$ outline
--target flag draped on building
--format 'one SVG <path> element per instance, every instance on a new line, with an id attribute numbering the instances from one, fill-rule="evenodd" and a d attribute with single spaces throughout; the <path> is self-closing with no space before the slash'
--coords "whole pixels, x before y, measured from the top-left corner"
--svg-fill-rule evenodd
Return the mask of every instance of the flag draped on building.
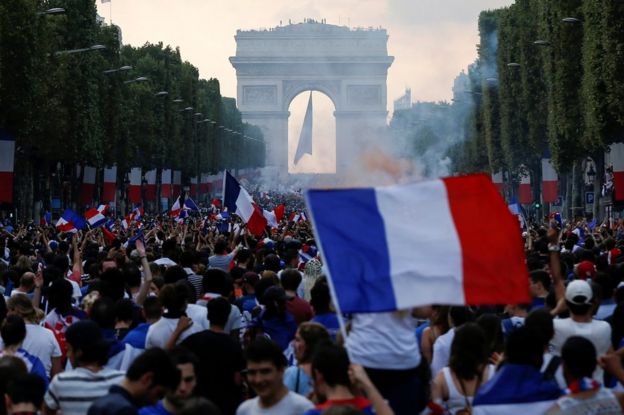
<path id="1" fill-rule="evenodd" d="M 136 167 L 131 169 L 129 176 L 129 181 L 128 198 L 131 203 L 141 203 L 141 168 Z"/>
<path id="2" fill-rule="evenodd" d="M 145 197 L 146 201 L 156 201 L 156 184 L 157 170 L 153 168 L 145 173 L 146 186 L 145 193 Z"/>
<path id="3" fill-rule="evenodd" d="M 543 203 L 552 203 L 557 201 L 558 197 L 558 176 L 552 164 L 552 161 L 550 157 L 541 159 L 542 171 L 542 187 Z"/>
<path id="4" fill-rule="evenodd" d="M 173 173 L 173 196 L 180 195 L 182 190 L 181 185 L 181 179 L 182 175 L 180 170 L 174 170 Z"/>
<path id="5" fill-rule="evenodd" d="M 190 195 L 194 196 L 192 197 L 197 197 L 198 185 L 198 180 L 197 176 L 190 178 Z"/>
<path id="6" fill-rule="evenodd" d="M 89 205 L 93 203 L 93 197 L 95 188 L 96 178 L 96 167 L 86 166 L 85 165 L 83 173 L 83 181 L 81 191 L 81 201 L 83 205 Z"/>
<path id="7" fill-rule="evenodd" d="M 378 312 L 409 308 L 426 304 L 508 304 L 527 303 L 530 299 L 523 245 L 517 222 L 488 176 L 480 175 L 448 178 L 389 187 L 328 190 L 308 190 L 306 194 L 307 206 L 313 222 L 318 244 L 325 259 L 341 312 Z"/>
<path id="8" fill-rule="evenodd" d="M 624 143 L 615 143 L 610 146 L 610 151 L 609 155 L 613 168 L 613 176 L 615 196 L 615 200 L 620 201 L 624 200 Z"/>
<path id="9" fill-rule="evenodd" d="M 0 130 L 0 203 L 13 203 L 13 192 L 14 170 L 15 140 L 13 136 L 2 130 Z"/>
<path id="10" fill-rule="evenodd" d="M 255 203 L 250 195 L 228 171 L 224 171 L 223 204 L 227 208 L 229 212 L 236 213 L 247 225 L 247 227 L 252 234 L 258 236 L 263 234 L 267 225 L 267 220 L 260 209 Z"/>
<path id="11" fill-rule="evenodd" d="M 172 169 L 163 169 L 161 173 L 161 198 L 169 198 L 173 196 L 172 187 Z"/>
<path id="12" fill-rule="evenodd" d="M 522 204 L 528 204 L 532 203 L 533 199 L 532 191 L 531 186 L 531 178 L 530 173 L 526 167 L 523 168 L 521 167 L 519 175 L 520 175 L 520 182 L 518 192 L 518 201 Z"/>
<path id="13" fill-rule="evenodd" d="M 497 171 L 499 172 L 492 173 L 492 174 L 491 178 L 494 185 L 501 195 L 505 194 L 504 193 L 504 187 L 503 174 L 502 170 Z"/>
<path id="14" fill-rule="evenodd" d="M 102 201 L 107 203 L 111 202 L 115 202 L 116 198 L 116 190 L 117 172 L 117 168 L 115 165 L 111 167 L 104 169 L 103 186 L 102 197 Z"/>

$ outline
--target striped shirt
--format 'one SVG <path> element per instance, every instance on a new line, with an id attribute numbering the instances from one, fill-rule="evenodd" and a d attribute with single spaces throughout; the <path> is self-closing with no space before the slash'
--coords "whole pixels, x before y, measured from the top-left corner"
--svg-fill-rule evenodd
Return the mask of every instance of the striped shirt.
<path id="1" fill-rule="evenodd" d="M 80 367 L 70 371 L 60 373 L 54 377 L 44 398 L 46 405 L 53 410 L 61 410 L 64 415 L 80 415 L 85 414 L 92 403 L 97 399 L 108 394 L 109 387 L 119 384 L 124 377 L 124 372 L 110 369 L 104 368 L 97 372 L 93 372 L 88 369 Z"/>

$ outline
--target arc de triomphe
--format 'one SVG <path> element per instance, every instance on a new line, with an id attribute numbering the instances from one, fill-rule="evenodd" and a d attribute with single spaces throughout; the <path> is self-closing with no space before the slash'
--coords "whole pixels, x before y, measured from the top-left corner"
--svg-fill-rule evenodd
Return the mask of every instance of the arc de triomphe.
<path id="1" fill-rule="evenodd" d="M 312 90 L 326 94 L 335 105 L 336 131 L 336 161 L 338 173 L 347 169 L 359 154 L 371 145 L 384 145 L 379 142 L 385 135 L 387 112 L 387 72 L 394 59 L 387 51 L 388 36 L 385 29 L 354 29 L 307 20 L 303 23 L 275 27 L 268 30 L 237 31 L 235 38 L 237 45 L 236 56 L 229 58 L 237 73 L 237 101 L 244 121 L 259 126 L 263 132 L 267 146 L 266 165 L 277 167 L 281 173 L 288 172 L 288 120 L 290 103 L 301 92 Z"/>

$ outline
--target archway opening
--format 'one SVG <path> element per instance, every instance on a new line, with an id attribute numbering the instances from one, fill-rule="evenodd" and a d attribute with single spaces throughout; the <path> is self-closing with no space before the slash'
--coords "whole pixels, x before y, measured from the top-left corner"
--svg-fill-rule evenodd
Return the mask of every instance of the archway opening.
<path id="1" fill-rule="evenodd" d="M 288 122 L 288 170 L 290 174 L 307 173 L 336 173 L 336 122 L 334 114 L 335 106 L 331 99 L 323 93 L 317 91 L 302 91 L 292 100 L 289 106 L 290 115 Z M 304 125 L 305 116 L 311 92 L 312 96 L 312 154 L 303 154 L 295 164 L 295 159 L 299 142 Z"/>

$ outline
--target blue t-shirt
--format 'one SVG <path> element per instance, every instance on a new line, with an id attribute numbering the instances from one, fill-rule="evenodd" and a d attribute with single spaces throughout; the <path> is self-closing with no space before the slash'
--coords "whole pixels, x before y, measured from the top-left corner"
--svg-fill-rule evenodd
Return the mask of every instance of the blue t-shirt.
<path id="1" fill-rule="evenodd" d="M 320 314 L 315 316 L 311 321 L 318 323 L 324 326 L 328 331 L 333 341 L 335 341 L 337 333 L 339 332 L 340 328 L 337 316 L 335 313 L 329 313 L 325 314 Z"/>
<path id="2" fill-rule="evenodd" d="M 139 415 L 174 415 L 166 409 L 163 404 L 163 403 L 162 399 L 155 404 L 157 405 L 143 407 L 139 411 Z"/>
<path id="3" fill-rule="evenodd" d="M 146 338 L 150 323 L 142 323 L 132 330 L 128 332 L 121 342 L 128 344 L 135 348 L 141 349 L 145 349 L 146 343 Z"/>
<path id="4" fill-rule="evenodd" d="M 293 317 L 290 313 L 286 312 L 283 318 L 277 317 L 262 320 L 262 326 L 265 333 L 276 343 L 280 346 L 281 350 L 285 350 L 288 346 L 291 340 L 293 340 L 297 329 L 297 325 Z"/>

